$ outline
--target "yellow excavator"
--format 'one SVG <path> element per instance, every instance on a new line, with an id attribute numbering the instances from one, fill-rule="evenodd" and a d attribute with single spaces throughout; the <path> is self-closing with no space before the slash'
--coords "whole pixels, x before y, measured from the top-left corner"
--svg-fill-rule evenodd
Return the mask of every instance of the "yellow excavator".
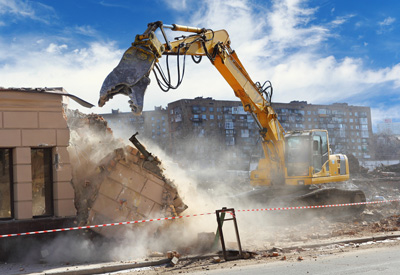
<path id="1" fill-rule="evenodd" d="M 159 21 L 149 24 L 145 32 L 136 36 L 135 40 L 132 45 L 124 54 L 119 64 L 105 79 L 100 92 L 99 107 L 103 105 L 116 94 L 124 94 L 128 96 L 131 109 L 134 114 L 141 114 L 142 110 L 145 91 L 150 82 L 149 75 L 153 69 L 158 84 L 162 90 L 176 89 L 182 81 L 185 67 L 185 62 L 181 65 L 180 57 L 191 56 L 194 62 L 199 63 L 203 56 L 207 57 L 232 88 L 235 94 L 241 101 L 245 110 L 253 116 L 261 136 L 264 158 L 260 158 L 257 170 L 251 171 L 250 182 L 255 188 L 247 196 L 262 201 L 288 196 L 309 205 L 323 205 L 327 204 L 365 202 L 366 198 L 362 191 L 346 183 L 349 178 L 349 168 L 347 156 L 340 154 L 331 154 L 327 130 L 312 130 L 285 132 L 280 123 L 271 103 L 272 93 L 272 85 L 268 80 L 262 85 L 258 82 L 254 83 L 235 52 L 231 47 L 231 43 L 228 33 L 224 30 L 213 31 L 209 29 L 183 26 L 175 24 L 171 25 L 166 25 Z M 169 56 L 177 56 L 178 80 L 176 85 L 172 85 L 168 62 Z M 187 34 L 177 38 L 173 41 L 168 40 L 165 32 L 166 28 Z M 168 73 L 164 73 L 159 63 L 159 59 L 166 55 Z M 366 205 L 352 206 L 350 212 L 354 214 L 362 212 Z M 163 36 L 165 43 L 160 42 L 156 35 L 156 31 Z"/>

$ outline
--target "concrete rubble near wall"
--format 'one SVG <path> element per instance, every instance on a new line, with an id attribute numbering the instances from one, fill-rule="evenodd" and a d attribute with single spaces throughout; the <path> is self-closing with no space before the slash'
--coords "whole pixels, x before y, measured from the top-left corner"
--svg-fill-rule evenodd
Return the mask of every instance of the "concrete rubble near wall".
<path id="1" fill-rule="evenodd" d="M 73 170 L 73 183 L 75 191 L 75 205 L 78 213 L 78 221 L 80 225 L 89 225 L 175 216 L 184 211 L 187 207 L 182 201 L 173 182 L 164 176 L 161 165 L 156 162 L 146 160 L 142 154 L 136 149 L 115 138 L 112 133 L 111 129 L 107 127 L 107 123 L 101 116 L 93 114 L 87 115 L 74 111 L 67 111 L 68 124 L 71 132 L 70 143 L 68 149 Z M 132 229 L 132 226 L 115 226 L 94 229 L 105 237 L 123 237 L 126 231 Z M 141 223 L 139 227 L 146 226 L 150 234 L 155 232 L 157 228 L 147 226 Z"/>

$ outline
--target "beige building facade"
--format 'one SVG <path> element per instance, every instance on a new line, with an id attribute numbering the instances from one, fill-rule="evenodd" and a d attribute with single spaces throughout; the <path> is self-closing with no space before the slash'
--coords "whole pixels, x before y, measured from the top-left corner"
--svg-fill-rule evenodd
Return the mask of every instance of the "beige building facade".
<path id="1" fill-rule="evenodd" d="M 69 142 L 69 131 L 64 112 L 67 99 L 63 94 L 67 94 L 62 88 L 50 89 L 8 89 L 0 88 L 0 194 L 1 204 L 0 214 L 1 234 L 16 232 L 2 232 L 13 230 L 23 231 L 24 228 L 11 226 L 13 222 L 26 222 L 25 228 L 36 230 L 42 228 L 39 224 L 50 226 L 58 219 L 73 217 L 77 214 L 74 204 L 74 190 L 71 182 L 72 176 L 71 166 L 67 149 Z"/>

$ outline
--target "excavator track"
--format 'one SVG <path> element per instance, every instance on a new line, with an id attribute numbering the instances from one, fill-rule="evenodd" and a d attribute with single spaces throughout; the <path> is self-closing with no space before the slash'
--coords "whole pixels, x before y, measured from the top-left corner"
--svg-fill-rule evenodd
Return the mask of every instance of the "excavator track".
<path id="1" fill-rule="evenodd" d="M 363 191 L 354 187 L 350 189 L 334 187 L 324 187 L 312 190 L 308 188 L 294 188 L 290 190 L 286 188 L 258 188 L 251 191 L 236 195 L 232 197 L 241 202 L 245 201 L 258 203 L 261 206 L 275 207 L 300 206 L 334 205 L 340 204 L 357 203 L 366 201 L 366 197 Z M 365 203 L 360 205 L 342 206 L 334 207 L 318 208 L 306 210 L 309 214 L 311 211 L 313 215 L 319 215 L 331 218 L 356 217 L 362 213 L 366 207 Z"/>
<path id="2" fill-rule="evenodd" d="M 300 202 L 304 205 L 332 205 L 352 203 L 356 203 L 365 202 L 366 198 L 364 192 L 358 189 L 353 189 L 325 188 L 321 188 L 308 193 L 298 197 L 296 200 Z M 361 214 L 364 210 L 366 206 L 364 203 L 360 205 L 343 206 L 333 207 L 328 207 L 324 209 L 323 213 L 333 217 L 338 217 L 357 216 Z"/>

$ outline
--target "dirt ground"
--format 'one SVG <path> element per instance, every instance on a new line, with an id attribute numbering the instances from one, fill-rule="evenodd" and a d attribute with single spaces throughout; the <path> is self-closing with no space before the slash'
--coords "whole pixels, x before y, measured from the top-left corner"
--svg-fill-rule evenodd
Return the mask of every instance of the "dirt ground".
<path id="1" fill-rule="evenodd" d="M 374 249 L 374 247 L 400 245 L 400 211 L 398 202 L 369 204 L 360 216 L 332 218 L 323 214 L 313 215 L 319 210 L 268 211 L 248 213 L 237 212 L 237 218 L 242 248 L 248 258 L 226 262 L 221 254 L 217 255 L 215 250 L 202 253 L 196 252 L 196 244 L 192 243 L 183 248 L 181 244 L 175 247 L 173 243 L 167 249 L 176 250 L 180 255 L 177 263 L 174 267 L 169 263 L 154 267 L 148 267 L 133 271 L 130 274 L 161 274 L 166 273 L 177 274 L 208 270 L 225 268 L 277 261 L 290 261 L 315 260 L 326 255 L 364 249 Z M 145 257 L 114 261 L 104 260 L 73 261 L 60 258 L 60 262 L 50 263 L 43 259 L 38 263 L 0 263 L 0 274 L 48 274 L 51 269 L 59 269 L 65 273 L 84 268 L 96 268 L 113 265 L 131 265 L 135 263 L 149 263 L 161 260 L 167 260 L 166 251 L 149 251 Z M 389 172 L 392 174 L 382 174 L 378 173 L 361 176 L 353 179 L 354 183 L 365 192 L 368 201 L 395 200 L 400 198 L 400 179 L 397 172 Z M 226 244 L 229 249 L 237 249 L 237 243 L 229 230 L 226 236 Z M 364 238 L 378 237 L 381 236 L 390 236 L 390 240 L 383 241 L 365 240 L 359 243 L 357 239 Z M 213 230 L 216 229 L 215 217 L 209 217 L 213 222 Z M 102 247 L 95 247 L 100 253 L 105 246 L 101 243 Z M 232 225 L 227 223 L 226 229 L 233 229 Z M 185 219 L 179 221 L 184 223 Z"/>

